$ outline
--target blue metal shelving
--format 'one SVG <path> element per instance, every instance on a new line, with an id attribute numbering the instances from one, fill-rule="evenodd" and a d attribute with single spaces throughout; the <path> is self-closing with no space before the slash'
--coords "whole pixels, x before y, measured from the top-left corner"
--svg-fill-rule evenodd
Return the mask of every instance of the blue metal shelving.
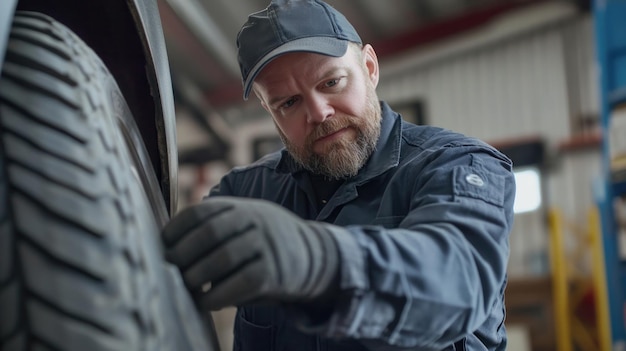
<path id="1" fill-rule="evenodd" d="M 603 171 L 602 188 L 597 197 L 601 220 L 607 288 L 611 333 L 612 350 L 626 350 L 626 260 L 620 256 L 618 237 L 619 233 L 614 206 L 614 202 L 617 197 L 626 196 L 626 179 L 615 179 L 611 167 L 612 156 L 609 140 L 611 121 L 611 112 L 618 106 L 626 104 L 626 0 L 594 0 L 593 6 L 595 29 L 597 63 L 600 75 L 600 103 L 603 134 Z"/>

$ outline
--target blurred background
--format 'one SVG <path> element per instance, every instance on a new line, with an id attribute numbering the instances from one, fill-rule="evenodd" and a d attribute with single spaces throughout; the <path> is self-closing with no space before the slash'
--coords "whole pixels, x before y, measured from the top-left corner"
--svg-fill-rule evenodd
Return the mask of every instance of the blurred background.
<path id="1" fill-rule="evenodd" d="M 609 60 L 613 49 L 626 47 L 626 27 L 612 24 L 626 20 L 624 1 L 607 14 L 596 11 L 589 0 L 328 0 L 351 21 L 365 42 L 374 45 L 382 68 L 378 95 L 411 122 L 441 126 L 483 139 L 506 153 L 514 161 L 518 185 L 515 225 L 510 238 L 511 247 L 507 299 L 507 322 L 511 351 L 624 350 L 624 275 L 619 275 L 626 259 L 626 208 L 623 189 L 626 148 L 626 110 L 618 88 L 626 72 L 626 59 Z M 254 96 L 244 103 L 235 46 L 236 34 L 249 14 L 265 8 L 267 0 L 159 0 L 175 92 L 180 170 L 180 209 L 199 201 L 229 168 L 248 163 L 282 146 L 271 121 Z M 232 348 L 232 309 L 214 314 L 224 350 Z"/>

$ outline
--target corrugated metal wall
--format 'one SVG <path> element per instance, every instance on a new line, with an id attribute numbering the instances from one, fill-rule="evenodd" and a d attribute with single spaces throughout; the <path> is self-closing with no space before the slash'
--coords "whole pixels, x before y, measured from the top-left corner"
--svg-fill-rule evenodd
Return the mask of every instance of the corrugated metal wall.
<path id="1" fill-rule="evenodd" d="M 585 19 L 580 19 L 573 23 L 567 23 L 486 47 L 474 49 L 461 55 L 427 63 L 417 67 L 411 72 L 403 72 L 402 76 L 383 77 L 380 82 L 378 91 L 381 98 L 393 104 L 415 100 L 424 102 L 426 119 L 429 124 L 450 128 L 488 141 L 512 138 L 529 135 L 541 135 L 550 140 L 561 140 L 568 137 L 571 131 L 569 94 L 566 61 L 570 60 L 565 49 L 588 47 L 589 38 L 582 35 L 584 29 L 574 30 L 584 25 Z M 576 91 L 585 100 L 579 100 L 582 107 L 590 105 L 588 91 Z M 589 65 L 588 57 L 577 57 L 577 65 Z"/>

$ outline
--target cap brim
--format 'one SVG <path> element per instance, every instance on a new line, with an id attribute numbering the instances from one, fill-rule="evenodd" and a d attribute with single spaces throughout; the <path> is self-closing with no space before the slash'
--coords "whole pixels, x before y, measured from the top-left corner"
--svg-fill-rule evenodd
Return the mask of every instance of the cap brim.
<path id="1" fill-rule="evenodd" d="M 349 41 L 330 37 L 307 37 L 288 42 L 271 51 L 259 60 L 253 67 L 244 83 L 244 88 L 243 99 L 247 100 L 252 87 L 252 83 L 260 71 L 270 62 L 277 57 L 284 54 L 294 52 L 310 52 L 335 57 L 342 57 L 346 53 Z"/>

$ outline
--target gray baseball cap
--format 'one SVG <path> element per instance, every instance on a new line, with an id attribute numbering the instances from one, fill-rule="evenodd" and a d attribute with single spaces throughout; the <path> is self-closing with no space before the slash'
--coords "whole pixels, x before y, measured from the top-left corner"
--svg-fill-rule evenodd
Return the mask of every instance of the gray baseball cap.
<path id="1" fill-rule="evenodd" d="M 249 15 L 247 22 L 243 25 L 237 36 L 238 60 L 242 76 L 243 88 L 243 99 L 247 100 L 254 80 L 263 67 L 275 58 L 283 54 L 293 52 L 311 52 L 336 57 L 341 57 L 347 52 L 348 42 L 362 43 L 361 39 L 354 28 L 343 15 L 331 6 L 320 0 L 272 0 L 270 4 L 266 9 Z"/>

